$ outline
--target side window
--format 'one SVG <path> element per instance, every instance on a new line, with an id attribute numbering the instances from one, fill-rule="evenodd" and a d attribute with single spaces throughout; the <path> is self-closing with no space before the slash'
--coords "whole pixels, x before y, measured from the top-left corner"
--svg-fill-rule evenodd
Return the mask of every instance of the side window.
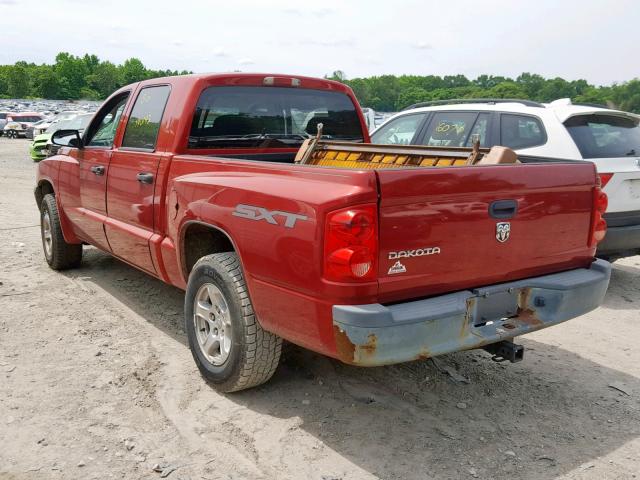
<path id="1" fill-rule="evenodd" d="M 546 134 L 540 120 L 534 117 L 528 116 L 509 114 L 501 114 L 501 126 L 500 124 L 501 145 L 514 149 L 520 149 L 543 145 L 547 139 Z"/>
<path id="2" fill-rule="evenodd" d="M 168 98 L 170 91 L 170 86 L 159 86 L 147 87 L 141 90 L 136 100 L 127 124 L 122 143 L 122 147 L 128 148 L 145 149 L 153 150 L 155 147 L 159 129 L 163 114 Z"/>
<path id="3" fill-rule="evenodd" d="M 113 99 L 98 112 L 94 118 L 87 132 L 87 136 L 84 142 L 86 146 L 103 147 L 112 147 L 115 137 L 118 125 L 126 104 L 129 95 L 128 91 L 127 93 Z"/>
<path id="4" fill-rule="evenodd" d="M 475 137 L 480 141 L 480 147 L 488 147 L 488 129 L 490 118 L 490 113 L 480 113 L 469 135 L 465 144 L 466 147 L 472 147 Z"/>
<path id="5" fill-rule="evenodd" d="M 430 123 L 422 144 L 429 146 L 437 146 L 460 147 L 465 146 L 478 115 L 476 112 L 436 112 Z"/>
<path id="6" fill-rule="evenodd" d="M 409 145 L 414 137 L 422 122 L 427 114 L 415 114 L 398 117 L 387 124 L 376 131 L 371 138 L 371 142 L 375 144 L 392 144 Z"/>

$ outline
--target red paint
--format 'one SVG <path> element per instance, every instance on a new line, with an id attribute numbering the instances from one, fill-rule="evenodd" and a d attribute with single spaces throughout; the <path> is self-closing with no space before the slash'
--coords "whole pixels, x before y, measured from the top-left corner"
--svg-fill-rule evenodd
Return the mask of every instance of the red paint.
<path id="1" fill-rule="evenodd" d="M 396 301 L 412 297 L 416 298 L 524 278 L 589 265 L 595 252 L 586 242 L 593 203 L 593 190 L 596 176 L 594 164 L 524 164 L 517 166 L 487 166 L 471 168 L 427 168 L 416 171 L 398 170 L 380 170 L 378 174 L 380 181 L 380 297 L 382 301 Z M 401 275 L 387 273 L 397 260 L 388 258 L 391 251 L 433 248 L 441 249 L 438 254 L 399 259 L 408 271 Z M 517 201 L 517 213 L 514 218 L 502 220 L 490 217 L 488 210 L 492 201 L 510 199 Z M 510 239 L 504 243 L 496 241 L 496 223 L 510 221 Z"/>
<path id="2" fill-rule="evenodd" d="M 588 244 L 596 172 L 592 164 L 539 165 L 389 170 L 345 170 L 223 158 L 226 154 L 259 153 L 293 153 L 296 149 L 188 150 L 187 139 L 195 106 L 202 90 L 213 85 L 263 85 L 264 76 L 273 76 L 276 86 L 300 79 L 300 87 L 341 92 L 358 105 L 349 87 L 330 80 L 263 74 L 228 74 L 175 77 L 145 81 L 119 90 L 131 92 L 112 148 L 62 148 L 57 156 L 39 162 L 38 181 L 52 183 L 63 219 L 64 236 L 69 242 L 88 242 L 183 290 L 187 280 L 182 238 L 193 221 L 210 225 L 225 232 L 239 253 L 256 313 L 263 327 L 293 342 L 328 355 L 337 356 L 330 309 L 336 304 L 360 304 L 402 300 L 583 266 L 592 260 L 595 247 Z M 374 236 L 365 246 L 373 252 L 373 272 L 360 278 L 325 279 L 325 230 L 330 213 L 363 205 L 373 221 Z M 155 150 L 150 153 L 119 148 L 137 91 L 142 87 L 169 83 L 171 91 L 162 120 Z M 519 211 L 512 223 L 512 237 L 507 245 L 498 244 L 495 238 L 495 219 L 488 218 L 488 203 L 500 199 L 516 199 Z M 292 227 L 263 222 L 231 215 L 239 203 L 306 216 Z M 390 251 L 440 246 L 439 255 L 402 259 L 408 271 L 402 276 L 388 275 Z M 140 172 L 154 173 L 153 185 L 141 184 L 135 177 Z M 364 139 L 370 141 L 362 114 L 358 108 Z M 91 167 L 104 166 L 104 175 L 93 175 Z"/>

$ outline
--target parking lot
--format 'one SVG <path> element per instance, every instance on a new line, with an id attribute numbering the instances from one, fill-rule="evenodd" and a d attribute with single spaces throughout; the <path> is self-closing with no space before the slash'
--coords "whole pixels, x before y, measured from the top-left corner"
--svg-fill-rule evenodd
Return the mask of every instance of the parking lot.
<path id="1" fill-rule="evenodd" d="M 486 352 L 470 351 L 402 365 L 380 368 L 354 368 L 290 345 L 273 380 L 257 388 L 230 395 L 219 394 L 202 381 L 190 354 L 182 325 L 183 293 L 87 246 L 82 268 L 58 274 L 48 268 L 42 256 L 37 210 L 33 196 L 35 165 L 28 156 L 28 141 L 0 138 L 0 479 L 174 478 L 179 479 L 289 479 L 332 480 L 365 479 L 628 479 L 640 477 L 640 256 L 616 261 L 604 306 L 587 315 L 517 340 L 527 348 L 522 364 L 494 363 Z"/>

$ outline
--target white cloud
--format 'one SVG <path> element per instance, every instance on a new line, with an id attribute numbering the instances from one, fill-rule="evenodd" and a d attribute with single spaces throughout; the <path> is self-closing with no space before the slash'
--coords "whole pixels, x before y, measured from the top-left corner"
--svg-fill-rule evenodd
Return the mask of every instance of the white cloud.
<path id="1" fill-rule="evenodd" d="M 413 48 L 421 50 L 429 50 L 433 48 L 432 45 L 424 41 L 421 41 L 413 45 Z"/>
<path id="2" fill-rule="evenodd" d="M 240 65 L 251 65 L 255 64 L 255 61 L 253 59 L 249 58 L 240 58 L 237 63 Z"/>
<path id="3" fill-rule="evenodd" d="M 329 7 L 313 7 L 309 8 L 293 7 L 287 7 L 281 10 L 287 14 L 299 16 L 307 16 L 324 17 L 331 14 L 336 13 L 336 9 Z"/>
<path id="4" fill-rule="evenodd" d="M 309 45 L 325 47 L 343 47 L 354 46 L 356 43 L 354 39 L 344 39 L 329 38 L 325 39 L 306 39 L 298 42 L 305 45 Z"/>

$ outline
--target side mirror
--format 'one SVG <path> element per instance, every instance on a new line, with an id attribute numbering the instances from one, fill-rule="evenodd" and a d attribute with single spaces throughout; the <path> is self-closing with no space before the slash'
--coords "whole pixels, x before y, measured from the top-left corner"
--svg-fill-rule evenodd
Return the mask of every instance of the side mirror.
<path id="1" fill-rule="evenodd" d="M 77 148 L 83 148 L 82 141 L 80 134 L 78 130 L 65 129 L 61 130 L 58 130 L 52 134 L 51 141 L 52 144 L 60 146 L 65 146 Z"/>

